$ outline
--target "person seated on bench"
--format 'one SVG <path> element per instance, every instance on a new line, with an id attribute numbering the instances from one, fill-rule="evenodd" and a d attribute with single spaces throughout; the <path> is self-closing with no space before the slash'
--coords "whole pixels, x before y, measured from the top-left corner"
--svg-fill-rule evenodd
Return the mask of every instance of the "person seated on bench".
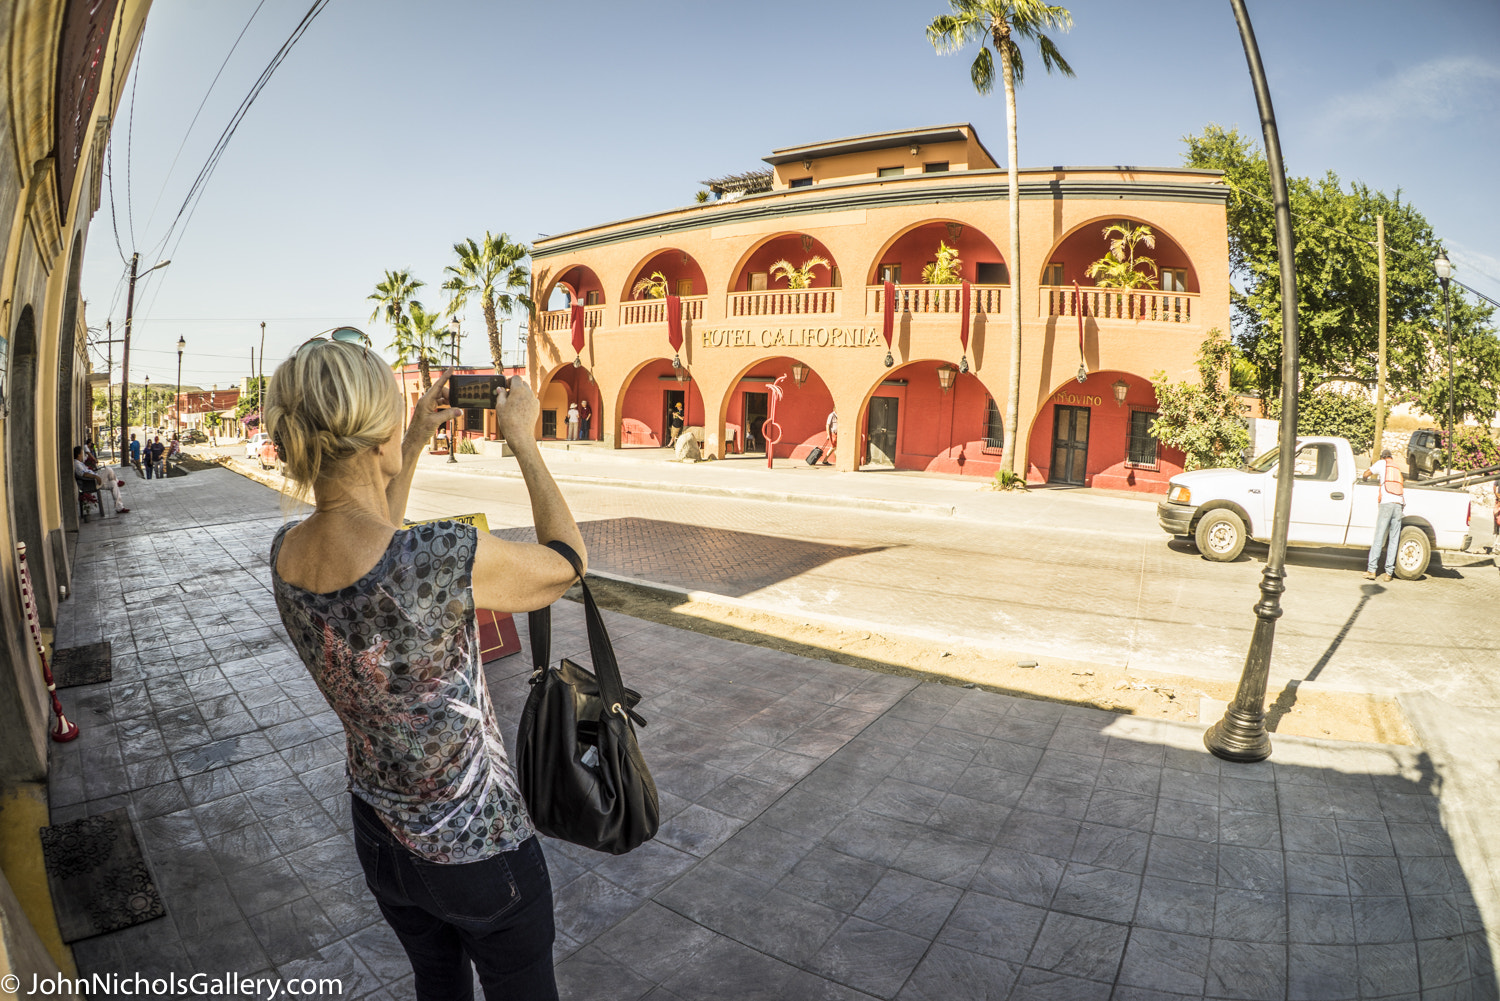
<path id="1" fill-rule="evenodd" d="M 97 471 L 87 464 L 96 460 L 84 460 L 85 448 L 81 446 L 75 446 L 73 453 L 74 474 L 81 492 L 98 491 L 101 487 L 111 491 L 114 501 L 114 506 L 117 513 L 129 513 L 130 508 L 123 506 L 118 479 L 111 468 L 106 466 Z"/>

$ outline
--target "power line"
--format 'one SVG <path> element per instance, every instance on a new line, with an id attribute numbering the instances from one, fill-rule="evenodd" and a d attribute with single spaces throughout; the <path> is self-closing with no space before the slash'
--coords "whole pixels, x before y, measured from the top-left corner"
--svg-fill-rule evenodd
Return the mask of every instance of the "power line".
<path id="1" fill-rule="evenodd" d="M 266 1 L 260 0 L 236 38 L 207 89 L 187 129 L 166 175 L 146 225 L 148 229 L 164 194 L 171 176 L 191 134 L 208 100 L 234 53 Z"/>
<path id="2" fill-rule="evenodd" d="M 133 155 L 133 120 L 136 95 L 140 73 L 141 59 L 145 40 L 143 32 L 136 49 L 131 87 L 131 96 L 127 127 L 127 143 L 126 176 L 127 197 L 126 201 L 128 230 L 132 247 L 137 246 L 133 225 L 132 165 Z"/>

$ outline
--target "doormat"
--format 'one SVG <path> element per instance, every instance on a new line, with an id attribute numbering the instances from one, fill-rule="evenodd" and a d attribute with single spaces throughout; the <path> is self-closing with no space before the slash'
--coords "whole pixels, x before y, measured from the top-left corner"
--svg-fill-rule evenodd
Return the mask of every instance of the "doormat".
<path id="1" fill-rule="evenodd" d="M 62 940 L 68 943 L 128 927 L 165 915 L 164 907 L 133 831 L 127 810 L 123 808 L 63 824 L 40 828 L 45 866 Z"/>
<path id="2" fill-rule="evenodd" d="M 57 688 L 66 688 L 107 682 L 112 679 L 111 642 L 105 641 L 82 646 L 55 650 L 51 664 Z"/>

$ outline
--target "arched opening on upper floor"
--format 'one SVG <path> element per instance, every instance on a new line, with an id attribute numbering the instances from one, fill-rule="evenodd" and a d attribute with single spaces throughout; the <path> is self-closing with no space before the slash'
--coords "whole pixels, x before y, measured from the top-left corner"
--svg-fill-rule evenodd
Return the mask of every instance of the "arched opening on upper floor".
<path id="1" fill-rule="evenodd" d="M 665 295 L 676 295 L 682 298 L 681 310 L 684 320 L 702 320 L 707 284 L 702 268 L 690 254 L 677 248 L 669 248 L 655 252 L 644 259 L 631 271 L 629 280 L 621 292 L 622 307 L 620 321 L 622 325 L 666 322 Z"/>
<path id="2" fill-rule="evenodd" d="M 1004 257 L 993 240 L 975 226 L 953 219 L 935 219 L 912 225 L 892 236 L 871 263 L 866 284 L 877 285 L 889 279 L 899 285 L 929 284 L 924 277 L 924 269 L 937 263 L 940 246 L 958 251 L 957 279 L 979 285 L 1007 286 L 1009 279 Z"/>
<path id="3" fill-rule="evenodd" d="M 604 306 L 606 299 L 603 284 L 595 272 L 586 265 L 574 265 L 557 273 L 545 290 L 540 300 L 545 306 L 546 311 L 566 311 L 573 302 L 579 302 L 586 306 Z"/>
<path id="4" fill-rule="evenodd" d="M 790 232 L 767 237 L 744 254 L 733 272 L 729 287 L 728 313 L 730 317 L 783 316 L 836 313 L 840 311 L 842 278 L 838 262 L 823 242 L 807 233 Z"/>
<path id="5" fill-rule="evenodd" d="M 1136 218 L 1100 217 L 1075 226 L 1055 244 L 1041 268 L 1039 316 L 1075 317 L 1080 314 L 1098 319 L 1190 323 L 1200 286 L 1195 266 L 1179 242 L 1148 220 Z M 1109 268 L 1133 270 L 1141 278 L 1130 287 L 1121 283 L 1121 274 L 1110 276 L 1108 271 L 1089 275 L 1090 267 L 1106 260 Z M 1112 256 L 1112 241 L 1119 241 L 1126 232 L 1135 239 L 1123 241 L 1121 253 L 1137 262 L 1132 269 Z"/>

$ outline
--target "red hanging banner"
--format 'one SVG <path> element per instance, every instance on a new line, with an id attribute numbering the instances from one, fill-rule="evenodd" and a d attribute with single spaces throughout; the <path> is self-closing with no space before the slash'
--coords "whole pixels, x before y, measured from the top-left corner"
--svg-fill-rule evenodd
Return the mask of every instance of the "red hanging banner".
<path id="1" fill-rule="evenodd" d="M 893 281 L 888 280 L 883 283 L 883 323 L 882 334 L 889 350 L 892 346 L 894 325 L 895 287 Z"/>
<path id="2" fill-rule="evenodd" d="M 971 289 L 969 281 L 963 281 L 961 285 L 960 306 L 961 319 L 960 324 L 960 337 L 962 349 L 966 353 L 969 340 L 970 328 Z"/>
<path id="3" fill-rule="evenodd" d="M 676 295 L 669 294 L 665 297 L 668 334 L 668 341 L 674 352 L 680 351 L 683 341 L 681 307 L 681 298 Z"/>
<path id="4" fill-rule="evenodd" d="M 575 300 L 571 305 L 570 312 L 572 335 L 572 345 L 575 349 L 575 353 L 580 355 L 585 343 L 585 307 Z"/>

